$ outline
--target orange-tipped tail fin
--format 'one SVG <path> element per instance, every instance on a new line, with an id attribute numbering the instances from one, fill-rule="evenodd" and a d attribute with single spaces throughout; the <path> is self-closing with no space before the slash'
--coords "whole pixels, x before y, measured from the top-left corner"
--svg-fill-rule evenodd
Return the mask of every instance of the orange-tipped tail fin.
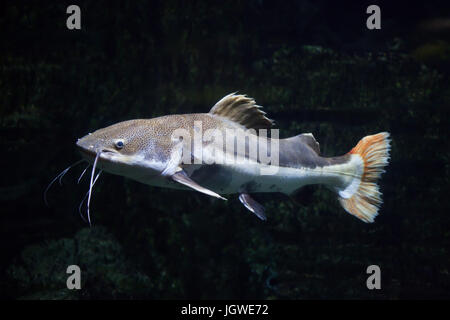
<path id="1" fill-rule="evenodd" d="M 378 213 L 379 208 L 382 203 L 381 193 L 377 182 L 383 172 L 385 172 L 384 168 L 388 163 L 389 159 L 390 145 L 389 133 L 384 132 L 364 137 L 359 142 L 349 153 L 360 157 L 363 162 L 363 166 L 361 176 L 356 178 L 354 182 L 352 182 L 351 186 L 339 192 L 339 200 L 341 204 L 346 211 L 367 223 L 373 222 Z"/>

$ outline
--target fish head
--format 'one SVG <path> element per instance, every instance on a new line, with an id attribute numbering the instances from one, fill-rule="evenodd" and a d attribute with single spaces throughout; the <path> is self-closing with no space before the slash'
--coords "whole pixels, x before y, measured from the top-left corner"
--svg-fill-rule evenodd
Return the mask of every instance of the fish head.
<path id="1" fill-rule="evenodd" d="M 164 148 L 161 148 L 160 141 L 155 140 L 155 131 L 150 120 L 131 120 L 118 123 L 98 130 L 79 139 L 76 144 L 82 155 L 88 162 L 93 163 L 98 154 L 98 160 L 97 167 L 108 172 L 140 180 L 146 178 L 160 174 L 164 170 L 166 163 Z"/>

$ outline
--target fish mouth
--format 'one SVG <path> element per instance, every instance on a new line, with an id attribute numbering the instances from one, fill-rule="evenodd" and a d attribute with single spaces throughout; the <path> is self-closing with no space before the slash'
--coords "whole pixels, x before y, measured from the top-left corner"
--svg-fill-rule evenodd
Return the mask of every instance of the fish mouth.
<path id="1" fill-rule="evenodd" d="M 96 157 L 98 153 L 100 153 L 99 160 L 103 160 L 105 159 L 101 157 L 105 154 L 116 154 L 116 152 L 108 149 L 96 150 L 95 149 L 85 148 L 81 146 L 77 146 L 79 147 L 79 151 L 83 154 L 81 155 L 87 156 L 87 158 L 94 158 Z"/>

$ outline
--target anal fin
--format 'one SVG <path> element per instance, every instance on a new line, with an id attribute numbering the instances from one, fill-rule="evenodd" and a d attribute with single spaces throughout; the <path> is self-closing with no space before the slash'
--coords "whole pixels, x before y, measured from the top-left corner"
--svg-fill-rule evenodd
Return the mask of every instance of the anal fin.
<path id="1" fill-rule="evenodd" d="M 306 185 L 296 190 L 291 194 L 289 196 L 290 198 L 296 205 L 301 206 L 307 206 L 311 203 L 313 202 L 314 195 L 315 189 L 316 191 L 316 186 L 312 185 Z"/>
<path id="2" fill-rule="evenodd" d="M 227 199 L 212 191 L 208 189 L 201 186 L 191 179 L 189 177 L 186 173 L 185 171 L 181 170 L 177 172 L 170 176 L 172 180 L 179 183 L 191 188 L 202 193 L 218 198 L 223 200 L 227 200 Z"/>
<path id="3" fill-rule="evenodd" d="M 264 212 L 265 211 L 264 207 L 253 199 L 249 194 L 245 193 L 240 193 L 239 198 L 240 202 L 250 211 L 254 213 L 258 218 L 264 221 L 268 219 L 267 218 Z"/>

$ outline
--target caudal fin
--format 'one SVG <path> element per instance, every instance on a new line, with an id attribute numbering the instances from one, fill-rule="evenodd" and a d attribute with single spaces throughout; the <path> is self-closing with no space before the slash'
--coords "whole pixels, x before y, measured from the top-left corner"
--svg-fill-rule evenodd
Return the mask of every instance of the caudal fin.
<path id="1" fill-rule="evenodd" d="M 390 145 L 389 133 L 384 132 L 364 137 L 359 142 L 349 153 L 350 154 L 359 156 L 362 160 L 361 164 L 360 173 L 347 188 L 339 191 L 339 200 L 341 204 L 346 211 L 367 223 L 373 222 L 378 213 L 379 208 L 382 203 L 381 193 L 377 182 L 383 172 L 385 172 L 384 168 L 388 163 L 389 159 Z"/>

